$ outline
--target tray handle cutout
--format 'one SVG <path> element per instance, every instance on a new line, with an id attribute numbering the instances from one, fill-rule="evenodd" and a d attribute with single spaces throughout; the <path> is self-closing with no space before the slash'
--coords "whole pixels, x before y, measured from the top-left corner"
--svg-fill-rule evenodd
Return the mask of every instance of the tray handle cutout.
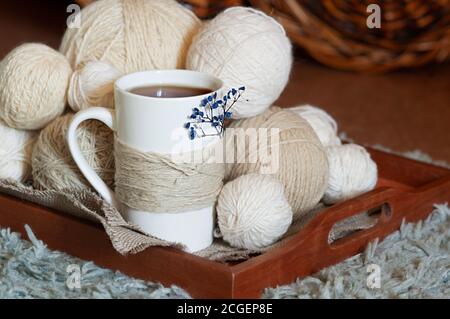
<path id="1" fill-rule="evenodd" d="M 386 222 L 392 217 L 392 209 L 388 202 L 364 211 L 336 222 L 332 227 L 328 235 L 328 244 L 331 246 L 339 246 L 346 238 L 353 237 L 357 237 L 361 233 L 375 227 L 380 221 Z"/>

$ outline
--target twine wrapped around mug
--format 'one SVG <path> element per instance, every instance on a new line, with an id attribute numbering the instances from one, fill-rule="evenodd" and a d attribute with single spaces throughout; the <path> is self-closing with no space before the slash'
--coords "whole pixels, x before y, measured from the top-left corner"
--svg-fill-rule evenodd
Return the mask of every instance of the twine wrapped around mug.
<path id="1" fill-rule="evenodd" d="M 118 200 L 131 208 L 154 213 L 179 213 L 213 206 L 223 185 L 224 173 L 224 165 L 219 161 L 214 161 L 214 147 L 207 147 L 201 150 L 185 154 L 181 154 L 180 158 L 201 158 L 201 161 L 173 161 L 170 155 L 165 155 L 152 152 L 144 152 L 123 143 L 116 136 L 115 143 L 115 152 L 116 168 L 115 183 L 116 187 L 115 192 Z"/>

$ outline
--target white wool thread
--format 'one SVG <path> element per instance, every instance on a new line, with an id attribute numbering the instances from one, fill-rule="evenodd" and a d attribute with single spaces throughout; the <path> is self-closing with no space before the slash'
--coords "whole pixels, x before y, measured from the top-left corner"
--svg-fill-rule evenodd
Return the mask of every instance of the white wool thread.
<path id="1" fill-rule="evenodd" d="M 289 110 L 299 115 L 305 119 L 312 127 L 322 143 L 325 146 L 341 145 L 342 143 L 338 136 L 338 127 L 337 123 L 333 117 L 328 113 L 322 109 L 309 105 L 300 106 L 289 108 Z"/>
<path id="2" fill-rule="evenodd" d="M 189 50 L 187 60 L 187 68 L 212 74 L 222 79 L 227 87 L 234 88 L 245 86 L 247 90 L 233 109 L 235 119 L 252 117 L 261 114 L 271 106 L 278 98 L 286 86 L 288 81 L 292 66 L 292 45 L 281 25 L 272 18 L 260 11 L 246 7 L 235 7 L 225 11 L 206 24 L 195 38 Z"/>
<path id="3" fill-rule="evenodd" d="M 43 190 L 53 190 L 65 192 L 70 191 L 77 191 L 92 190 L 90 183 L 86 180 L 71 156 L 69 148 L 66 139 L 68 128 L 73 118 L 72 112 L 67 114 L 54 120 L 51 124 L 41 131 L 33 149 L 32 156 L 32 168 L 33 184 L 35 188 Z M 77 130 L 77 138 L 80 149 L 84 157 L 87 162 L 108 186 L 113 187 L 115 168 L 114 161 L 113 132 L 103 124 L 95 120 L 84 121 Z"/>
<path id="4" fill-rule="evenodd" d="M 63 55 L 47 46 L 42 44 L 29 43 L 19 46 L 7 55 L 0 65 L 0 118 L 9 126 L 14 128 L 34 130 L 43 128 L 50 122 L 63 113 L 66 103 L 66 94 L 72 70 L 67 60 Z"/>
<path id="5" fill-rule="evenodd" d="M 90 107 L 97 106 L 112 108 L 114 107 L 114 82 L 121 77 L 122 73 L 108 63 L 101 61 L 91 61 L 74 72 L 71 78 L 68 94 L 68 102 L 72 110 L 76 112 Z"/>
<path id="6" fill-rule="evenodd" d="M 19 130 L 9 127 L 0 120 L 0 134 L 1 138 L 0 151 L 0 179 L 12 179 L 21 182 L 25 182 L 31 177 L 31 156 L 33 145 L 36 139 L 36 132 L 32 131 Z"/>
<path id="7" fill-rule="evenodd" d="M 327 154 L 330 170 L 328 186 L 322 201 L 327 204 L 333 204 L 348 199 L 353 198 L 374 189 L 377 182 L 377 165 L 371 158 L 367 150 L 361 146 L 353 144 L 346 144 L 344 145 L 327 147 Z"/>
<path id="8" fill-rule="evenodd" d="M 68 28 L 64 36 L 60 50 L 69 60 L 74 70 L 89 61 L 95 60 L 107 62 L 120 71 L 126 74 L 139 71 L 158 69 L 176 69 L 185 67 L 186 54 L 193 37 L 201 25 L 201 21 L 189 10 L 174 0 L 100 0 L 88 5 L 80 13 L 82 23 L 80 28 Z"/>
<path id="9" fill-rule="evenodd" d="M 269 175 L 262 175 L 251 174 L 241 176 L 225 185 L 222 190 L 218 200 L 217 209 L 219 230 L 224 240 L 234 247 L 248 249 L 260 249 L 268 246 L 274 243 L 278 240 L 286 233 L 292 222 L 293 216 L 292 210 L 285 196 L 283 184 L 273 177 Z"/>

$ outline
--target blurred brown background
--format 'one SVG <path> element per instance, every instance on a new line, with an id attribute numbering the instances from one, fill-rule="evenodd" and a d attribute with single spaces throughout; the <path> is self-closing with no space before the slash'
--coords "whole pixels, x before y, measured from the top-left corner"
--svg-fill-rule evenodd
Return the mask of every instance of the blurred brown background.
<path id="1" fill-rule="evenodd" d="M 290 83 L 277 104 L 284 106 L 291 106 L 307 103 L 323 108 L 336 118 L 340 126 L 340 130 L 359 143 L 371 145 L 380 144 L 400 152 L 419 149 L 429 154 L 435 159 L 450 162 L 450 63 L 430 66 L 414 70 L 398 71 L 384 75 L 365 75 L 334 70 L 320 65 L 306 57 L 300 50 L 296 50 L 296 60 Z M 67 18 L 66 7 L 74 1 L 59 0 L 51 1 L 14 0 L 3 3 L 0 13 L 0 55 L 2 59 L 11 49 L 24 42 L 43 42 L 57 49 L 64 31 Z"/>

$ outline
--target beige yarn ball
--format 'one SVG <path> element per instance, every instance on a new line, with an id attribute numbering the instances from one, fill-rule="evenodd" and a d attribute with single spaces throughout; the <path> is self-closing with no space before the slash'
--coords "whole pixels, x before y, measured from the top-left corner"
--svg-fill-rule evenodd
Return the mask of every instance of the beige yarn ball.
<path id="1" fill-rule="evenodd" d="M 235 153 L 234 164 L 227 164 L 227 179 L 232 180 L 242 175 L 261 172 L 272 165 L 273 172 L 267 169 L 264 173 L 271 173 L 281 181 L 285 187 L 285 192 L 294 214 L 295 220 L 316 206 L 322 198 L 327 186 L 329 169 L 325 149 L 308 123 L 295 113 L 277 108 L 271 108 L 263 114 L 253 118 L 233 122 L 229 129 L 227 129 L 225 136 L 227 158 L 229 162 L 229 153 L 232 149 Z M 235 141 L 234 135 L 239 135 L 239 128 L 243 129 L 248 132 L 248 128 L 267 129 L 267 135 L 271 136 L 271 129 L 279 129 L 279 142 L 272 137 L 265 142 L 260 133 L 258 141 L 261 146 L 251 144 L 252 138 L 247 138 L 244 144 L 245 148 L 240 147 L 240 143 Z M 261 156 L 257 157 L 256 163 L 251 163 L 251 155 L 263 155 L 269 153 L 266 160 Z M 274 159 L 270 158 L 270 154 L 274 154 Z"/>
<path id="2" fill-rule="evenodd" d="M 187 61 L 187 68 L 212 74 L 222 79 L 228 88 L 238 88 L 244 85 L 247 89 L 241 99 L 233 108 L 233 115 L 235 119 L 252 117 L 262 113 L 270 107 L 286 87 L 292 67 L 292 46 L 282 26 L 272 18 L 260 11 L 245 7 L 235 7 L 225 11 L 206 24 L 195 38 L 189 50 Z"/>
<path id="3" fill-rule="evenodd" d="M 0 65 L 0 118 L 8 125 L 13 128 L 34 130 L 43 128 L 50 122 L 63 113 L 66 103 L 66 93 L 72 70 L 67 60 L 63 55 L 47 46 L 42 44 L 31 43 L 19 46 L 7 55 Z"/>
<path id="4" fill-rule="evenodd" d="M 12 179 L 21 182 L 26 182 L 31 176 L 31 154 L 34 143 L 36 139 L 36 132 L 32 131 L 19 130 L 9 127 L 0 120 L 0 134 L 1 138 L 0 151 L 0 179 Z"/>
<path id="5" fill-rule="evenodd" d="M 319 108 L 309 105 L 300 106 L 289 108 L 289 110 L 299 115 L 305 119 L 312 127 L 322 143 L 325 146 L 341 145 L 342 143 L 338 136 L 338 127 L 337 123 L 332 116 L 325 111 Z"/>
<path id="6" fill-rule="evenodd" d="M 60 49 L 62 53 L 66 55 L 75 70 L 79 65 L 93 60 L 104 61 L 109 63 L 121 72 L 126 73 L 156 69 L 173 69 L 185 67 L 186 54 L 192 38 L 201 25 L 200 20 L 190 11 L 174 0 L 98 0 L 81 10 L 81 23 L 80 28 L 68 28 L 65 34 Z"/>
<path id="7" fill-rule="evenodd" d="M 327 148 L 327 153 L 330 170 L 328 186 L 322 201 L 327 204 L 333 204 L 348 199 L 353 198 L 374 189 L 377 183 L 377 164 L 371 159 L 370 155 L 364 147 L 353 144 L 348 144 L 339 146 L 332 146 Z"/>
<path id="8" fill-rule="evenodd" d="M 123 74 L 113 67 L 108 63 L 100 61 L 92 61 L 74 72 L 71 78 L 68 94 L 68 102 L 71 108 L 76 112 L 94 106 L 100 106 L 112 108 L 114 105 L 114 82 L 121 77 Z"/>
<path id="9" fill-rule="evenodd" d="M 79 170 L 72 158 L 66 140 L 66 134 L 70 123 L 74 114 L 67 114 L 56 119 L 40 133 L 32 154 L 32 171 L 34 186 L 39 189 L 62 191 L 80 191 L 92 189 L 90 185 Z M 77 132 L 79 146 L 84 156 L 91 167 L 95 170 L 108 186 L 112 187 L 114 183 L 114 173 L 113 134 L 111 130 L 99 122 L 93 120 L 82 123 Z"/>
<path id="10" fill-rule="evenodd" d="M 283 184 L 273 177 L 269 175 L 258 175 L 252 174 L 238 177 L 238 178 L 224 186 L 219 196 L 217 207 L 218 225 L 222 236 L 224 240 L 234 247 L 248 249 L 260 249 L 268 246 L 276 242 L 286 233 L 292 222 L 293 214 L 290 206 L 285 196 Z"/>

